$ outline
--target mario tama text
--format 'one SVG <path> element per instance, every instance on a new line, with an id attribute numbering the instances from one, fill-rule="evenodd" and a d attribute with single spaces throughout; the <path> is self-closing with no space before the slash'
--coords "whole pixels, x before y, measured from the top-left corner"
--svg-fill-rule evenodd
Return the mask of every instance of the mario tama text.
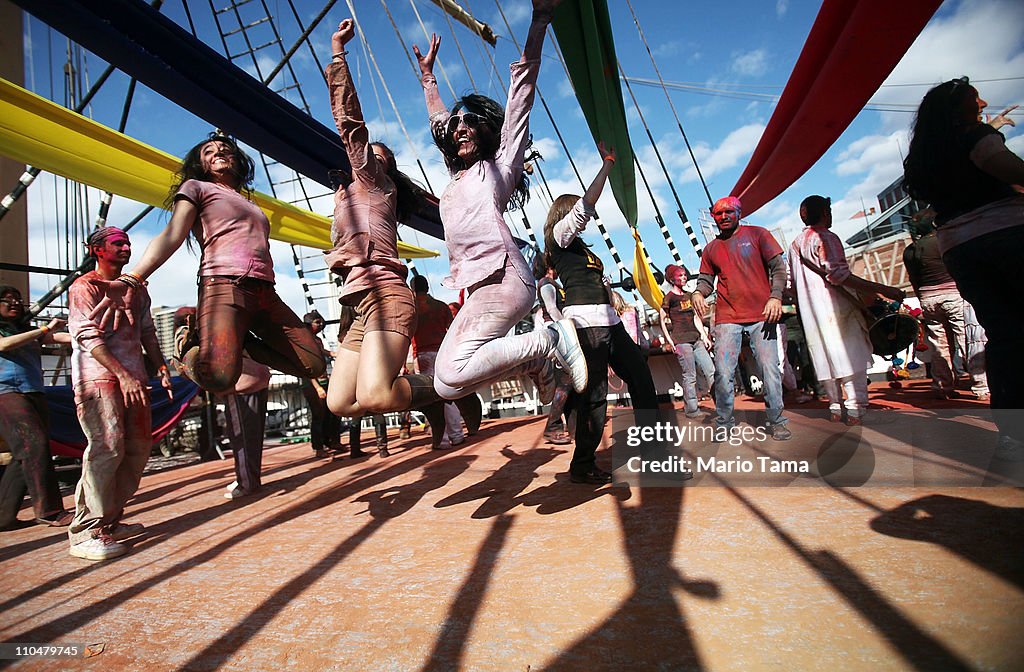
<path id="1" fill-rule="evenodd" d="M 647 456 L 633 455 L 625 460 L 625 469 L 634 474 L 670 475 L 688 472 L 696 474 L 707 473 L 730 474 L 749 474 L 753 473 L 772 474 L 784 473 L 801 474 L 810 474 L 810 463 L 806 460 L 781 460 L 767 456 L 756 456 L 748 458 L 737 456 L 729 458 L 714 456 L 703 457 L 701 456 L 691 457 L 666 455 L 657 460 Z"/>

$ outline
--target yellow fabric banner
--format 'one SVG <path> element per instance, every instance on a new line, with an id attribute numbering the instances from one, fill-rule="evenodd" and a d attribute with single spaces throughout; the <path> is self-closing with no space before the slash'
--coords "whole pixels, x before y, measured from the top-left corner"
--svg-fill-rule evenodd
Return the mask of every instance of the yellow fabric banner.
<path id="1" fill-rule="evenodd" d="M 645 300 L 655 311 L 660 310 L 664 295 L 651 270 L 648 256 L 636 228 L 631 228 L 635 241 L 633 276 L 637 290 Z"/>
<path id="2" fill-rule="evenodd" d="M 62 176 L 146 204 L 162 208 L 181 160 L 138 141 L 54 103 L 0 78 L 0 153 L 13 159 Z M 272 239 L 322 249 L 330 249 L 331 219 L 257 192 L 253 200 L 266 214 L 270 222 Z M 399 256 L 408 259 L 436 257 L 438 252 L 398 242 Z"/>

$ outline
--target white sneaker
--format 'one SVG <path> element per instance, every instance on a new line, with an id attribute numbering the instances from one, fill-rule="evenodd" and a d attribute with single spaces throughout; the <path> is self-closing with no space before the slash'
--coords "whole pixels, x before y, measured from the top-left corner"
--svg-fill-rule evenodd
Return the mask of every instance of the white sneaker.
<path id="1" fill-rule="evenodd" d="M 573 388 L 577 393 L 581 393 L 586 389 L 588 381 L 587 364 L 580 345 L 574 323 L 571 319 L 566 318 L 552 323 L 548 327 L 556 332 L 558 339 L 554 353 L 556 359 L 561 367 L 571 376 Z"/>
<path id="2" fill-rule="evenodd" d="M 251 492 L 243 488 L 235 481 L 228 486 L 224 496 L 225 499 L 233 500 L 248 496 Z"/>
<path id="3" fill-rule="evenodd" d="M 140 535 L 145 532 L 145 525 L 138 523 L 123 523 L 119 522 L 105 529 L 106 536 L 115 541 L 123 541 Z"/>
<path id="4" fill-rule="evenodd" d="M 68 549 L 71 556 L 92 561 L 103 561 L 121 556 L 127 553 L 129 549 L 126 545 L 120 543 L 105 535 L 101 535 L 73 545 Z"/>

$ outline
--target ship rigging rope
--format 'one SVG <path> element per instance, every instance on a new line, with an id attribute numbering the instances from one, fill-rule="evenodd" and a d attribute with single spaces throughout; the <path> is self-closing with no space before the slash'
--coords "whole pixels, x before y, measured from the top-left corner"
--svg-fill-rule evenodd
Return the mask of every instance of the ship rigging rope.
<path id="1" fill-rule="evenodd" d="M 625 0 L 628 6 L 640 37 L 643 43 L 660 82 L 680 132 L 686 145 L 705 193 L 708 199 L 709 205 L 713 204 L 713 200 L 697 161 L 674 106 L 662 79 L 661 74 L 645 36 L 642 30 L 630 0 Z M 696 239 L 691 236 L 691 241 Z"/>

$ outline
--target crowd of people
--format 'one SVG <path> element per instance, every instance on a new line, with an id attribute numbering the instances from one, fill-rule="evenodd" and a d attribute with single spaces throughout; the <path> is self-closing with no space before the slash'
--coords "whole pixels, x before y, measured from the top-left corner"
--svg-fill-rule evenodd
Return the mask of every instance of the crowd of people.
<path id="1" fill-rule="evenodd" d="M 319 339 L 325 322 L 316 311 L 300 319 L 276 293 L 267 216 L 250 200 L 254 164 L 231 137 L 216 133 L 189 150 L 168 198 L 169 222 L 127 273 L 132 247 L 126 232 L 109 226 L 95 230 L 86 245 L 97 266 L 70 287 L 68 334 L 59 319 L 36 329 L 25 324 L 22 296 L 12 287 L 0 287 L 0 430 L 14 457 L 0 484 L 0 528 L 12 525 L 26 489 L 38 523 L 68 527 L 71 556 L 97 561 L 121 556 L 144 527 L 123 521 L 124 509 L 138 485 L 152 444 L 147 363 L 170 396 L 170 373 L 150 319 L 147 280 L 187 239 L 201 248 L 197 304 L 176 334 L 172 361 L 180 371 L 225 403 L 236 477 L 224 497 L 241 498 L 260 488 L 260 466 L 270 369 L 301 377 L 310 409 L 312 447 L 319 457 L 339 448 L 339 415 L 353 419 L 352 457 L 359 457 L 360 420 L 418 408 L 429 422 L 434 450 L 457 446 L 479 430 L 482 412 L 476 389 L 499 380 L 529 375 L 551 410 L 542 438 L 555 445 L 575 444 L 568 470 L 571 482 L 602 485 L 613 479 L 595 458 L 606 427 L 609 368 L 627 385 L 634 413 L 660 409 L 647 355 L 656 341 L 679 360 L 684 416 L 691 422 L 704 417 L 698 402 L 710 393 L 714 400 L 715 441 L 726 440 L 737 423 L 734 411 L 736 372 L 745 344 L 759 370 L 770 438 L 781 442 L 793 437 L 784 409 L 786 353 L 782 324 L 785 299 L 795 299 L 812 371 L 829 404 L 829 421 L 859 426 L 868 408 L 867 369 L 872 356 L 864 298 L 901 302 L 903 291 L 854 276 L 832 224 L 831 201 L 812 195 L 799 205 L 804 228 L 786 251 L 765 228 L 742 224 L 742 202 L 730 195 L 710 208 L 719 233 L 704 249 L 696 277 L 680 264 L 664 269 L 668 288 L 660 312 L 661 339 L 650 338 L 633 308 L 609 287 L 601 260 L 582 238 L 616 158 L 614 148 L 598 143 L 602 166 L 582 196 L 566 194 L 554 199 L 545 222 L 543 251 L 531 269 L 505 222 L 506 209 L 522 207 L 529 194 L 524 158 L 543 43 L 557 0 L 533 0 L 533 15 L 520 61 L 513 64 L 506 106 L 473 92 L 445 106 L 432 71 L 441 40 L 433 35 L 425 54 L 415 47 L 431 132 L 452 177 L 439 200 L 451 270 L 443 286 L 463 292 L 464 300 L 450 308 L 430 295 L 426 277 L 409 274 L 397 251 L 397 225 L 416 211 L 424 192 L 397 169 L 394 153 L 383 143 L 371 142 L 345 55 L 356 24 L 345 18 L 334 34 L 326 76 L 332 111 L 351 166 L 335 192 L 329 268 L 343 279 L 338 349 L 330 352 Z M 1021 407 L 1024 327 L 1014 295 L 1024 237 L 1024 162 L 1006 148 L 999 127 L 1013 123 L 1007 112 L 982 121 L 985 103 L 965 78 L 941 84 L 926 95 L 917 116 L 905 165 L 907 193 L 934 206 L 904 258 L 934 351 L 931 373 L 939 395 L 954 397 L 952 354 L 960 350 L 979 398 L 989 398 L 996 412 L 1001 457 L 1022 455 L 1022 420 L 1010 411 Z M 88 442 L 73 513 L 64 510 L 47 448 L 39 344 L 70 342 L 76 407 Z M 976 313 L 975 330 L 988 335 L 983 354 L 968 355 L 967 326 Z M 534 330 L 515 334 L 513 327 L 538 305 Z M 387 440 L 378 432 L 378 455 L 388 457 Z M 412 347 L 412 373 L 404 370 Z"/>

